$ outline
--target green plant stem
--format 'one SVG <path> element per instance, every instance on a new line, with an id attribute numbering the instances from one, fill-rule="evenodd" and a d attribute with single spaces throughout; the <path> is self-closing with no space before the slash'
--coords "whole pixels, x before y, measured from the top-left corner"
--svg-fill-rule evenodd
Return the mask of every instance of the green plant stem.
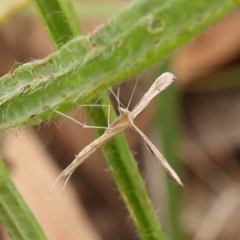
<path id="1" fill-rule="evenodd" d="M 47 239 L 44 234 L 35 218 L 19 193 L 12 181 L 6 168 L 1 158 L 0 160 L 0 220 L 3 224 L 10 236 L 12 240 L 45 240 Z"/>
<path id="2" fill-rule="evenodd" d="M 72 4 L 72 0 L 58 0 L 59 3 L 61 7 L 61 11 L 63 11 L 64 12 L 65 20 L 67 23 L 69 28 L 70 28 L 73 35 L 75 37 L 79 35 L 82 35 L 82 31 L 78 18 L 78 16 L 74 8 L 74 5 Z"/>
<path id="3" fill-rule="evenodd" d="M 180 132 L 180 124 L 181 120 L 180 111 L 181 105 L 180 94 L 175 83 L 171 88 L 166 89 L 160 96 L 157 110 L 156 121 L 159 125 L 158 129 L 160 129 L 159 136 L 160 134 L 163 149 L 163 153 L 166 158 L 175 171 L 183 178 L 183 167 L 178 155 L 180 146 L 179 140 Z M 167 206 L 166 211 L 168 223 L 168 227 L 170 238 L 172 240 L 187 240 L 183 230 L 181 220 L 181 216 L 183 207 L 182 204 L 182 200 L 183 190 L 171 182 L 166 180 L 166 196 L 165 194 L 166 206 Z M 168 65 L 168 61 L 165 61 L 161 66 L 158 72 L 169 71 Z"/>
<path id="4" fill-rule="evenodd" d="M 139 236 L 144 240 L 164 240 L 164 237 L 157 219 L 152 208 L 152 206 L 135 162 L 124 136 L 120 134 L 103 147 L 103 152 L 116 183 L 131 215 L 138 231 Z M 86 108 L 89 117 L 93 125 L 107 126 L 107 114 L 106 109 L 101 109 L 103 108 L 93 110 Z M 102 93 L 98 100 L 98 104 L 105 105 L 111 105 L 111 102 L 106 93 Z M 76 19 L 76 14 L 66 9 L 62 12 L 67 15 L 66 20 L 72 17 Z M 63 26 L 53 26 L 54 30 L 58 29 L 60 32 L 55 35 L 60 36 Z M 41 0 L 41 5 L 38 7 L 39 11 L 44 3 L 47 7 L 48 1 L 46 0 Z M 114 114 L 114 110 L 112 107 L 111 116 L 111 120 L 116 119 L 116 114 Z M 77 21 L 70 20 L 69 25 L 79 24 Z M 99 136 L 104 132 L 100 130 L 96 130 L 96 135 Z M 48 9 L 49 13 L 56 10 L 54 9 Z M 46 13 L 41 13 L 42 19 Z M 73 25 L 70 29 L 76 29 Z M 69 9 L 73 9 L 68 4 Z M 39 4 L 37 0 L 35 4 Z M 42 8 L 46 10 L 46 7 Z M 52 38 L 56 40 L 56 37 Z M 46 25 L 46 21 L 44 21 Z"/>
<path id="5" fill-rule="evenodd" d="M 161 124 L 161 141 L 163 145 L 163 153 L 166 158 L 175 171 L 182 177 L 182 164 L 178 156 L 179 148 L 179 130 L 180 120 L 179 105 L 180 103 L 179 98 L 179 94 L 177 90 L 176 85 L 164 91 L 160 97 L 159 102 L 159 117 L 162 117 L 159 120 Z M 166 199 L 168 215 L 168 226 L 170 230 L 171 240 L 186 240 L 186 239 L 183 233 L 182 226 L 181 222 L 182 198 L 183 191 L 177 186 L 170 181 L 166 181 L 167 186 L 166 190 Z"/>
<path id="6" fill-rule="evenodd" d="M 130 150 L 124 134 L 119 134 L 102 147 L 104 156 L 114 179 L 124 201 L 132 217 L 141 240 L 164 240 L 165 238 L 160 226 L 157 218 L 153 210 L 152 204 L 145 189 L 143 181 L 139 173 L 139 170 Z M 93 109 L 88 113 L 92 116 L 91 120 L 94 119 L 91 123 L 97 124 L 101 126 L 107 126 L 107 109 Z M 101 94 L 99 97 L 99 101 L 108 104 L 112 104 L 106 94 Z M 111 111 L 110 119 L 113 120 L 117 117 L 114 111 Z M 97 130 L 97 135 L 101 135 L 103 132 L 103 130 Z M 105 118 L 101 118 L 104 113 Z"/>
<path id="7" fill-rule="evenodd" d="M 97 96 L 101 91 L 140 71 L 158 61 L 167 54 L 195 36 L 212 23 L 225 14 L 240 4 L 240 0 L 233 1 L 225 0 L 202 1 L 180 0 L 140 0 L 131 2 L 126 8 L 111 21 L 91 35 L 86 37 L 80 36 L 63 45 L 58 51 L 44 59 L 25 64 L 14 71 L 0 78 L 0 102 L 2 118 L 0 120 L 0 131 L 28 124 L 36 124 L 54 117 L 51 110 L 56 109 L 64 112 L 69 111 Z M 55 46 L 69 39 L 67 33 L 71 33 L 70 29 L 64 30 L 67 25 L 62 25 L 57 21 L 62 14 L 50 14 L 44 24 L 60 24 L 63 36 L 53 27 L 57 34 L 51 33 L 52 39 L 56 41 Z M 50 17 L 56 16 L 57 20 L 49 21 Z M 49 10 L 52 5 L 54 1 L 50 1 Z M 55 4 L 59 10 L 60 5 Z M 49 9 L 43 7 L 45 12 Z M 41 5 L 43 1 L 39 0 Z"/>
<path id="8" fill-rule="evenodd" d="M 65 8 L 65 10 L 69 12 L 74 14 L 75 13 L 71 6 L 71 1 L 69 5 L 69 0 L 65 3 L 62 0 L 61 2 L 57 1 L 48 1 L 48 4 L 45 4 L 45 1 L 38 0 L 34 0 L 35 7 L 36 7 L 41 16 L 42 21 L 43 21 L 46 28 L 49 36 L 56 49 L 60 48 L 62 45 L 66 43 L 73 38 L 77 36 L 77 33 L 81 32 L 80 25 L 77 26 L 76 24 L 72 24 L 73 28 L 71 28 L 68 22 L 69 21 L 68 15 L 64 14 L 64 13 L 61 7 L 61 3 Z M 52 8 L 53 9 L 57 10 L 54 12 L 50 12 Z M 60 33 L 59 28 L 60 26 L 62 30 Z"/>

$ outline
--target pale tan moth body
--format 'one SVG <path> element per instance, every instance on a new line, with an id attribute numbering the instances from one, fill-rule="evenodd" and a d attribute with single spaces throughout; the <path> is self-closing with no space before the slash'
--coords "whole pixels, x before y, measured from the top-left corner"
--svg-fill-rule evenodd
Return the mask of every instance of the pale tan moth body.
<path id="1" fill-rule="evenodd" d="M 109 140 L 117 134 L 123 131 L 129 127 L 139 134 L 148 150 L 150 151 L 159 162 L 170 178 L 171 179 L 178 184 L 183 186 L 182 182 L 176 173 L 171 167 L 163 156 L 159 151 L 154 145 L 145 135 L 134 123 L 134 119 L 139 115 L 155 96 L 166 88 L 172 83 L 174 78 L 175 78 L 173 74 L 166 72 L 156 79 L 150 88 L 144 95 L 137 105 L 136 105 L 132 111 L 119 107 L 120 114 L 105 131 L 104 134 L 85 147 L 75 158 L 73 162 L 60 174 L 55 183 L 62 177 L 66 177 L 64 187 L 74 171 L 81 163 L 100 147 Z"/>

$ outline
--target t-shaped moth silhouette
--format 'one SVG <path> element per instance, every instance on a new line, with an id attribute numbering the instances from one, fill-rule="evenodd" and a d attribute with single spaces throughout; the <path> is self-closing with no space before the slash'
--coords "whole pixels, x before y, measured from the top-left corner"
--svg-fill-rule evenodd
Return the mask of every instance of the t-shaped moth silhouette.
<path id="1" fill-rule="evenodd" d="M 159 162 L 170 178 L 179 185 L 183 186 L 182 182 L 176 173 L 171 167 L 163 156 L 159 151 L 154 145 L 145 135 L 134 123 L 134 119 L 139 115 L 155 96 L 166 88 L 172 83 L 174 78 L 174 74 L 166 72 L 157 78 L 148 91 L 144 95 L 137 105 L 136 105 L 132 111 L 126 109 L 119 106 L 120 115 L 112 122 L 110 126 L 106 128 L 104 134 L 85 147 L 75 158 L 73 162 L 62 172 L 56 180 L 54 186 L 59 179 L 59 178 L 64 177 L 66 178 L 64 188 L 72 174 L 78 166 L 94 152 L 105 143 L 107 142 L 117 134 L 123 131 L 127 128 L 131 128 L 139 134 L 148 150 L 152 153 Z M 60 112 L 56 111 L 57 112 L 61 114 Z M 85 125 L 81 125 L 85 127 Z"/>

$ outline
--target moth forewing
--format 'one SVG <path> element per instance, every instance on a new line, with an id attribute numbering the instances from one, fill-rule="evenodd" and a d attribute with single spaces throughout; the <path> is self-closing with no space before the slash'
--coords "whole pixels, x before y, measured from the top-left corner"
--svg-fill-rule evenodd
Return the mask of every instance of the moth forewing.
<path id="1" fill-rule="evenodd" d="M 157 78 L 150 88 L 144 95 L 137 105 L 134 108 L 130 114 L 134 118 L 140 113 L 143 111 L 143 110 L 156 95 L 168 87 L 173 81 L 175 77 L 172 73 L 166 72 Z"/>
<path id="2" fill-rule="evenodd" d="M 57 179 L 56 180 L 54 186 L 58 180 L 62 177 L 66 177 L 66 180 L 64 186 L 64 188 L 69 179 L 72 174 L 80 164 L 81 164 L 94 152 L 113 137 L 120 132 L 124 131 L 125 129 L 129 127 L 129 123 L 127 115 L 124 113 L 120 115 L 113 121 L 113 122 L 105 131 L 103 135 L 96 139 L 91 143 L 84 148 L 75 158 L 71 164 L 63 171 L 61 173 Z"/>
<path id="3" fill-rule="evenodd" d="M 182 186 L 183 186 L 183 184 L 180 179 L 176 173 L 168 163 L 166 159 L 164 157 L 154 145 L 147 137 L 136 125 L 132 124 L 131 127 L 134 130 L 140 135 L 143 140 L 145 145 L 147 148 L 154 156 L 159 162 L 163 168 L 166 172 L 169 178 L 171 179 L 178 184 Z"/>

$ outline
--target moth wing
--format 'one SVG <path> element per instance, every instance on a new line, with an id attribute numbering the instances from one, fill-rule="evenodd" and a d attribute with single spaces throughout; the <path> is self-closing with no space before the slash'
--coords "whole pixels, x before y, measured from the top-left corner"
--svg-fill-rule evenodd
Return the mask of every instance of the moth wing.
<path id="1" fill-rule="evenodd" d="M 131 128 L 137 132 L 143 139 L 144 143 L 147 148 L 154 156 L 159 162 L 163 168 L 166 172 L 169 178 L 179 185 L 183 186 L 183 184 L 180 179 L 176 172 L 175 172 L 164 157 L 154 145 L 146 136 L 137 126 L 133 125 L 131 125 Z"/>
<path id="2" fill-rule="evenodd" d="M 143 110 L 155 96 L 169 86 L 173 81 L 175 77 L 172 73 L 167 72 L 165 73 L 164 73 L 160 76 L 157 78 L 148 91 L 147 91 L 139 102 L 131 112 L 132 118 L 134 118 L 143 111 Z"/>
<path id="3" fill-rule="evenodd" d="M 117 134 L 126 128 L 126 125 L 120 125 L 119 127 L 111 128 L 111 127 L 107 129 L 103 135 L 96 139 L 91 143 L 84 148 L 75 158 L 71 164 L 65 169 L 64 169 L 55 181 L 52 187 L 51 191 L 53 191 L 54 187 L 61 177 L 65 177 L 66 179 L 64 183 L 63 189 L 62 192 L 64 192 L 65 187 L 71 176 L 78 166 L 84 162 L 88 157 L 100 147 L 108 141 Z"/>

